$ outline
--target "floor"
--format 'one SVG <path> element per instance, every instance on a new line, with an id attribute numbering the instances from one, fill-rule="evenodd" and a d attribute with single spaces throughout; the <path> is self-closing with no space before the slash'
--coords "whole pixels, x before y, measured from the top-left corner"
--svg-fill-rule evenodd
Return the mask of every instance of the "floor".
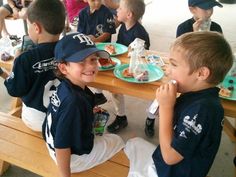
<path id="1" fill-rule="evenodd" d="M 151 49 L 155 50 L 168 52 L 169 47 L 175 38 L 175 33 L 177 25 L 186 19 L 192 17 L 187 7 L 187 1 L 165 0 L 149 0 L 146 8 L 146 12 L 142 20 L 142 22 L 146 29 L 149 33 L 151 41 Z M 155 144 L 158 144 L 158 136 L 157 131 L 153 138 L 147 138 L 144 133 L 144 123 L 146 116 L 145 110 L 150 101 L 143 100 L 128 96 L 126 96 L 126 109 L 129 122 L 129 126 L 119 134 L 125 141 L 130 138 L 136 136 L 142 137 Z M 209 176 L 214 177 L 233 177 L 235 168 L 233 165 L 233 158 L 235 154 L 235 143 L 231 142 L 227 135 L 223 131 L 221 144 L 213 165 L 209 173 Z M 225 36 L 231 45 L 234 53 L 236 53 L 236 25 L 234 17 L 236 16 L 236 4 L 224 4 L 223 8 L 214 7 L 214 14 L 211 18 L 220 24 L 223 30 Z M 9 110 L 11 98 L 8 96 L 4 86 L 3 85 L 3 81 L 0 77 L 0 111 L 6 112 Z M 12 166 L 2 177 L 36 177 L 39 176 L 32 173 L 14 166 Z M 24 30 L 22 21 L 18 20 L 19 21 L 7 21 L 7 26 L 12 34 L 23 34 Z M 110 93 L 105 92 L 109 102 L 102 106 L 109 111 L 111 115 L 108 124 L 115 118 L 114 110 L 110 103 Z M 155 125 L 158 127 L 158 120 Z M 16 31 L 16 26 L 18 31 Z"/>

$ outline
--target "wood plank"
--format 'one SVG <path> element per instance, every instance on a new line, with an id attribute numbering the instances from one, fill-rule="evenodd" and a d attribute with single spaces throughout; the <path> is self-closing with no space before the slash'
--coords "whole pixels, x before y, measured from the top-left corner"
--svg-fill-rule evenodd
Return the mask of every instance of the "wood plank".
<path id="1" fill-rule="evenodd" d="M 130 163 L 129 165 L 129 160 L 124 151 L 122 150 L 120 151 L 116 154 L 116 155 L 112 157 L 109 161 L 117 163 L 121 165 L 123 165 L 127 167 L 129 167 Z"/>
<path id="2" fill-rule="evenodd" d="M 102 175 L 105 177 L 111 177 L 115 176 L 120 177 L 127 177 L 128 175 L 129 168 L 126 167 L 122 165 L 120 165 L 116 163 L 108 161 L 107 161 L 89 170 L 97 174 Z"/>
<path id="3" fill-rule="evenodd" d="M 33 131 L 29 128 L 23 123 L 22 119 L 20 119 L 18 118 L 5 113 L 0 112 L 0 124 L 4 125 L 5 126 L 12 127 L 10 128 L 15 129 L 19 131 L 24 132 L 31 135 L 41 138 L 42 138 L 42 136 L 40 132 L 37 132 Z"/>
<path id="4" fill-rule="evenodd" d="M 49 155 L 48 152 L 46 145 L 43 139 L 27 134 L 5 126 L 4 125 L 0 125 L 0 139 L 16 145 L 18 145 L 27 150 L 32 151 L 46 155 Z"/>
<path id="5" fill-rule="evenodd" d="M 9 168 L 10 164 L 4 161 L 0 160 L 0 176 Z"/>
<path id="6" fill-rule="evenodd" d="M 1 159 L 8 162 L 20 167 L 28 170 L 43 176 L 58 176 L 57 173 L 57 168 L 55 164 L 48 154 L 44 154 L 37 152 L 33 150 L 27 149 L 26 148 L 16 144 L 14 144 L 5 140 L 0 139 L 0 159 Z"/>

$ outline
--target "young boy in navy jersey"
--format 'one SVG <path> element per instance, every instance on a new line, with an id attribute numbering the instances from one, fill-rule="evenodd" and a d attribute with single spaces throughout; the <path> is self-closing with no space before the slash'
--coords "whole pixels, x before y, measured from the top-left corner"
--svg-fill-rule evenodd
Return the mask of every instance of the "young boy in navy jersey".
<path id="1" fill-rule="evenodd" d="M 115 33 L 116 33 L 115 25 L 113 16 L 109 9 L 106 6 L 102 5 L 102 0 L 87 0 L 89 6 L 83 9 L 79 14 L 79 22 L 78 24 L 77 31 L 84 34 L 89 35 L 89 36 L 93 42 L 111 42 L 111 35 Z"/>
<path id="2" fill-rule="evenodd" d="M 36 45 L 35 48 L 29 50 L 23 53 L 15 59 L 13 69 L 11 74 L 4 82 L 8 92 L 11 96 L 20 97 L 23 103 L 22 112 L 22 120 L 27 126 L 35 131 L 42 131 L 42 124 L 45 118 L 50 95 L 54 87 L 59 84 L 59 80 L 57 80 L 53 71 L 55 69 L 54 56 L 54 49 L 60 35 L 64 28 L 65 18 L 65 10 L 63 4 L 58 0 L 35 0 L 29 5 L 27 12 L 28 20 L 27 18 L 29 36 Z"/>
<path id="3" fill-rule="evenodd" d="M 106 51 L 98 50 L 89 37 L 81 33 L 73 33 L 66 36 L 57 43 L 55 50 L 55 58 L 58 63 L 58 67 L 57 76 L 61 78 L 61 82 L 50 99 L 50 103 L 47 112 L 47 116 L 43 125 L 43 135 L 52 159 L 56 162 L 62 177 L 71 176 L 72 173 L 86 170 L 106 161 L 123 148 L 124 144 L 122 140 L 119 136 L 112 134 L 106 134 L 94 137 L 93 130 L 94 112 L 93 114 L 94 102 L 94 95 L 86 85 L 90 82 L 93 82 L 98 71 L 98 57 L 109 58 L 109 55 Z"/>
<path id="4" fill-rule="evenodd" d="M 218 1 L 212 0 L 188 0 L 188 4 L 190 12 L 194 15 L 193 16 L 192 18 L 187 20 L 180 24 L 177 28 L 176 37 L 177 37 L 187 32 L 199 31 L 199 30 L 201 27 L 202 23 L 204 23 L 204 21 L 210 19 L 213 13 L 213 7 L 217 6 L 219 7 L 223 7 Z M 222 29 L 221 29 L 220 25 L 215 22 L 211 21 L 210 30 L 211 31 L 216 31 L 220 33 L 222 33 Z"/>
<path id="5" fill-rule="evenodd" d="M 159 103 L 159 146 L 157 147 L 140 138 L 135 138 L 128 141 L 124 149 L 130 160 L 130 174 L 142 174 L 143 176 L 154 177 L 206 177 L 211 167 L 220 144 L 223 125 L 224 112 L 219 95 L 219 89 L 217 86 L 224 78 L 232 66 L 233 60 L 233 55 L 229 44 L 220 33 L 203 31 L 205 32 L 193 32 L 184 34 L 177 38 L 170 50 L 169 63 L 166 71 L 169 78 L 176 81 L 176 84 L 170 83 L 164 84 L 157 89 L 156 94 L 156 98 Z M 177 99 L 177 93 L 182 93 Z"/>
<path id="6" fill-rule="evenodd" d="M 110 10 L 110 9 L 103 5 L 102 4 L 102 0 L 87 0 L 89 6 L 83 9 L 79 14 L 79 21 L 77 31 L 87 35 L 89 35 L 89 36 L 93 42 L 111 42 L 111 35 L 115 33 L 116 33 L 115 23 L 113 15 Z M 100 89 L 96 89 L 95 92 L 95 101 L 97 105 L 104 104 L 107 100 Z"/>
<path id="7" fill-rule="evenodd" d="M 139 22 L 139 20 L 143 15 L 145 11 L 145 5 L 143 1 L 144 0 L 121 0 L 120 3 L 119 7 L 117 10 L 117 20 L 122 23 L 118 34 L 117 43 L 123 44 L 123 45 L 127 46 L 131 43 L 137 38 L 143 39 L 145 42 L 145 48 L 149 50 L 150 43 L 149 36 L 145 29 Z M 112 100 L 114 104 L 116 112 L 116 117 L 114 121 L 107 128 L 108 131 L 112 133 L 116 133 L 127 126 L 128 124 L 127 118 L 125 114 L 125 108 L 124 95 L 120 94 L 112 94 Z"/>

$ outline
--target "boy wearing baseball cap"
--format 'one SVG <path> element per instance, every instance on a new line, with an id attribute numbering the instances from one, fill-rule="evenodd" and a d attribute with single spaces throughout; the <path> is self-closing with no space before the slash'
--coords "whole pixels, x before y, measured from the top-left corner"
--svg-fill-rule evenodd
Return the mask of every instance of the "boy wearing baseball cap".
<path id="1" fill-rule="evenodd" d="M 223 33 L 220 25 L 215 22 L 211 21 L 210 18 L 212 16 L 213 12 L 213 7 L 217 6 L 219 7 L 223 7 L 222 4 L 221 4 L 215 0 L 188 0 L 188 4 L 190 12 L 193 14 L 193 17 L 187 20 L 180 24 L 177 28 L 176 37 L 188 32 L 193 32 L 203 30 L 215 31 L 221 33 Z M 204 27 L 204 26 L 208 26 L 209 27 Z"/>
<path id="2" fill-rule="evenodd" d="M 61 78 L 61 82 L 52 95 L 48 109 L 47 115 L 43 125 L 43 135 L 47 145 L 50 155 L 57 165 L 61 176 L 68 176 L 72 173 L 83 171 L 91 168 L 107 160 L 123 148 L 124 144 L 122 139 L 118 135 L 108 134 L 94 137 L 93 130 L 93 125 L 94 115 L 93 111 L 94 105 L 94 96 L 87 86 L 87 83 L 94 81 L 96 73 L 98 72 L 98 57 L 109 58 L 109 53 L 97 49 L 89 37 L 81 33 L 73 33 L 62 38 L 57 44 L 55 48 L 55 59 L 58 64 L 57 76 Z"/>

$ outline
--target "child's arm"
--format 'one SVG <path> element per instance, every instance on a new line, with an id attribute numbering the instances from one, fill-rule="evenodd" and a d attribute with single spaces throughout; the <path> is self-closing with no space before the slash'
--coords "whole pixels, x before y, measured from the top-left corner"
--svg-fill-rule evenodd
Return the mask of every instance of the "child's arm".
<path id="1" fill-rule="evenodd" d="M 57 165 L 61 175 L 61 177 L 70 177 L 71 175 L 70 168 L 70 164 L 71 152 L 70 148 L 62 149 L 56 149 L 58 148 L 55 149 L 56 155 Z"/>
<path id="2" fill-rule="evenodd" d="M 15 19 L 19 18 L 19 14 L 18 13 L 19 9 L 16 7 L 14 2 L 12 1 L 14 0 L 7 0 L 8 5 L 11 7 L 13 12 L 12 15 Z"/>
<path id="3" fill-rule="evenodd" d="M 108 39 L 110 38 L 111 34 L 106 32 L 103 33 L 103 34 L 98 37 L 97 38 L 91 35 L 89 35 L 92 41 L 95 42 L 104 42 Z"/>
<path id="4" fill-rule="evenodd" d="M 9 76 L 8 75 L 5 71 L 4 72 L 0 66 L 0 76 L 4 79 L 5 79 Z"/>
<path id="5" fill-rule="evenodd" d="M 175 164 L 182 160 L 183 158 L 173 147 L 172 149 L 171 142 L 172 142 L 174 133 L 173 128 L 174 107 L 175 104 L 177 91 L 176 84 L 170 83 L 161 86 L 157 89 L 156 96 L 157 100 L 159 103 L 159 139 L 161 151 L 162 156 L 165 162 L 170 165 Z"/>

